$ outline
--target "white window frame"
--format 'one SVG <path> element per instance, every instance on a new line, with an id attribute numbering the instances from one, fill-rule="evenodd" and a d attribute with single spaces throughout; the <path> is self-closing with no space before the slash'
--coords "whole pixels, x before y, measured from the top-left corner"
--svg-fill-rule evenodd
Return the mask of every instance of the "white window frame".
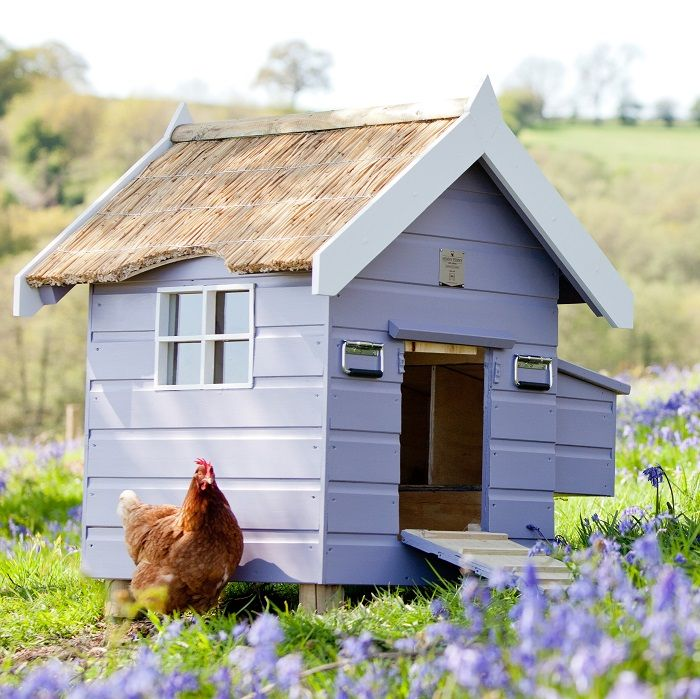
<path id="1" fill-rule="evenodd" d="M 255 327 L 254 312 L 254 296 L 255 284 L 229 284 L 225 285 L 197 285 L 177 287 L 157 287 L 155 342 L 155 369 L 154 380 L 155 388 L 159 390 L 224 389 L 233 388 L 251 388 L 253 384 L 254 332 Z M 249 344 L 248 369 L 246 381 L 238 383 L 212 383 L 205 379 L 213 379 L 215 341 L 247 340 Z M 213 332 L 215 328 L 216 300 L 216 293 L 224 291 L 247 291 L 249 304 L 248 313 L 248 331 L 244 333 L 217 334 Z M 202 294 L 202 325 L 200 335 L 167 335 L 168 330 L 170 307 L 170 296 L 183 293 Z M 167 384 L 167 378 L 169 345 L 181 342 L 199 342 L 201 346 L 199 383 L 183 384 Z"/>

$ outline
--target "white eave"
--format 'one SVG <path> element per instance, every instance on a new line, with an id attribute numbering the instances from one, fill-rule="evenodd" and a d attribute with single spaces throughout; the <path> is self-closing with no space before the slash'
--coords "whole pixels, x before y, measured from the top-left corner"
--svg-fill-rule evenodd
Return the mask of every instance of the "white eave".
<path id="1" fill-rule="evenodd" d="M 374 259 L 463 173 L 480 158 L 481 160 L 570 281 L 595 313 L 606 318 L 612 327 L 631 328 L 633 323 L 633 297 L 630 290 L 602 251 L 576 218 L 558 193 L 504 122 L 488 77 L 482 84 L 462 117 L 418 159 L 403 171 L 342 229 L 321 247 L 313 256 L 313 293 L 335 296 Z"/>
<path id="2" fill-rule="evenodd" d="M 176 127 L 182 124 L 188 124 L 193 121 L 186 104 L 181 103 L 176 110 L 161 139 L 120 178 L 85 210 L 46 247 L 39 253 L 15 276 L 14 285 L 13 314 L 17 316 L 32 316 L 45 304 L 50 294 L 42 294 L 40 289 L 29 286 L 26 280 L 26 275 L 51 253 L 76 230 L 77 230 L 94 215 L 121 190 L 144 171 L 147 166 L 170 148 L 173 144 L 171 136 Z M 53 298 L 53 303 L 62 297 L 63 293 L 56 293 Z"/>

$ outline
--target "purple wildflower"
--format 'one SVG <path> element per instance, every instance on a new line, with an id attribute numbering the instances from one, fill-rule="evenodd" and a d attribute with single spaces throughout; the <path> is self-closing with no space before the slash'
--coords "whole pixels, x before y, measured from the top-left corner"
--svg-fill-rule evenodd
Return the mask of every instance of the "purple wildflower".
<path id="1" fill-rule="evenodd" d="M 495 568 L 490 574 L 488 580 L 488 586 L 494 590 L 500 591 L 517 586 L 517 578 L 513 573 L 502 568 Z"/>
<path id="2" fill-rule="evenodd" d="M 251 646 L 275 646 L 284 640 L 284 634 L 281 628 L 279 620 L 276 616 L 268 613 L 263 613 L 253 622 L 248 633 L 248 641 Z"/>
<path id="3" fill-rule="evenodd" d="M 344 639 L 341 644 L 341 655 L 349 660 L 354 664 L 360 663 L 368 658 L 372 649 L 372 637 L 370 633 L 365 631 L 356 637 L 349 637 Z"/>
<path id="4" fill-rule="evenodd" d="M 648 533 L 634 542 L 631 552 L 634 556 L 634 560 L 639 563 L 644 568 L 651 568 L 657 566 L 660 562 L 661 558 L 660 551 L 657 539 L 655 533 Z"/>
<path id="5" fill-rule="evenodd" d="M 438 598 L 433 598 L 430 603 L 430 611 L 433 617 L 437 619 L 449 619 L 449 612 L 445 606 L 444 602 Z"/>
<path id="6" fill-rule="evenodd" d="M 687 563 L 687 559 L 682 553 L 678 553 L 674 558 L 674 562 L 680 565 L 685 565 L 683 564 Z"/>
<path id="7" fill-rule="evenodd" d="M 663 480 L 664 471 L 660 466 L 656 465 L 654 466 L 650 466 L 643 470 L 642 474 L 643 473 L 647 478 L 653 487 L 658 488 L 660 484 Z"/>
<path id="8" fill-rule="evenodd" d="M 682 678 L 675 683 L 670 695 L 672 699 L 700 699 L 700 678 Z"/>
<path id="9" fill-rule="evenodd" d="M 607 695 L 607 699 L 654 699 L 654 694 L 648 685 L 640 682 L 634 672 L 630 671 L 623 671 L 618 677 L 612 689 Z"/>
<path id="10" fill-rule="evenodd" d="M 302 668 L 302 659 L 300 654 L 294 653 L 281 657 L 276 664 L 276 675 L 278 685 L 286 692 L 288 696 L 293 696 L 297 695 L 299 691 L 300 679 Z"/>

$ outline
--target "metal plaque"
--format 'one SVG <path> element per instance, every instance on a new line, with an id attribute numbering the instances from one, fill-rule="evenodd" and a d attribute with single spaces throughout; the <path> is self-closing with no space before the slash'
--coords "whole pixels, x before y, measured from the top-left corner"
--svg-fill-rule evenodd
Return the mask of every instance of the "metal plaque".
<path id="1" fill-rule="evenodd" d="M 552 358 L 538 356 L 524 355 L 514 355 L 514 383 L 519 388 L 535 390 L 550 390 L 553 384 L 552 365 Z"/>
<path id="2" fill-rule="evenodd" d="M 342 344 L 342 359 L 341 363 L 342 369 L 347 375 L 352 376 L 371 378 L 380 378 L 383 374 L 383 344 L 360 341 L 344 341 Z"/>
<path id="3" fill-rule="evenodd" d="M 456 250 L 440 249 L 440 258 L 439 281 L 440 285 L 455 287 L 463 287 L 465 279 L 464 268 L 464 251 Z"/>

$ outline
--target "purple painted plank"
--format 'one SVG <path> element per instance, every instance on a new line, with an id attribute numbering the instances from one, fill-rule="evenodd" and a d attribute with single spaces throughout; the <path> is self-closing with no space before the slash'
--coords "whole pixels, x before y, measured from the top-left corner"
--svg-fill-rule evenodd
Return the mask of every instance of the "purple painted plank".
<path id="1" fill-rule="evenodd" d="M 325 325 L 328 320 L 328 296 L 312 295 L 310 286 L 295 286 L 289 287 L 256 288 L 255 321 L 257 327 L 278 326 Z"/>
<path id="2" fill-rule="evenodd" d="M 534 539 L 538 536 L 527 529 L 527 525 L 531 524 L 540 528 L 544 536 L 551 539 L 554 535 L 554 516 L 553 493 L 544 491 L 530 491 L 489 488 L 487 494 L 488 508 L 488 521 L 486 527 L 488 531 L 507 533 L 510 538 L 525 539 Z"/>
<path id="3" fill-rule="evenodd" d="M 557 402 L 556 443 L 561 445 L 584 446 L 606 448 L 614 448 L 615 440 L 615 415 L 612 403 L 597 402 L 558 397 Z"/>
<path id="4" fill-rule="evenodd" d="M 152 379 L 154 375 L 155 353 L 154 340 L 143 342 L 91 342 L 88 347 L 87 357 L 88 363 L 88 376 L 92 379 L 104 380 L 119 379 Z"/>
<path id="5" fill-rule="evenodd" d="M 127 386 L 111 390 L 107 383 L 104 390 L 91 390 L 89 398 L 89 429 L 232 427 L 317 427 L 323 425 L 323 388 L 300 383 L 282 388 L 257 387 L 253 389 L 171 390 L 139 389 L 132 390 Z"/>
<path id="6" fill-rule="evenodd" d="M 275 335 L 270 335 L 270 329 L 264 334 L 260 334 L 255 338 L 253 373 L 254 377 L 295 376 L 323 376 L 326 351 L 325 329 L 317 326 L 277 329 Z"/>
<path id="7" fill-rule="evenodd" d="M 630 391 L 629 385 L 567 361 L 560 359 L 558 367 L 560 372 L 580 380 L 613 392 L 617 394 L 628 395 Z"/>
<path id="8" fill-rule="evenodd" d="M 400 478 L 400 448 L 398 434 L 358 433 L 330 430 L 328 436 L 328 448 L 326 466 L 326 478 L 330 481 L 338 481 L 375 483 L 398 483 Z"/>
<path id="9" fill-rule="evenodd" d="M 540 245 L 526 225 L 506 200 L 502 197 L 466 192 L 451 188 L 442 195 L 406 228 L 407 232 L 425 235 L 535 248 L 542 249 Z"/>
<path id="10" fill-rule="evenodd" d="M 373 379 L 349 378 L 345 380 L 339 379 L 331 380 L 328 405 L 328 414 L 329 424 L 332 429 L 374 432 L 400 433 L 401 416 L 401 392 L 399 384 L 383 383 Z"/>
<path id="11" fill-rule="evenodd" d="M 233 479 L 217 479 L 221 490 L 226 496 L 242 527 L 247 529 L 278 530 L 318 530 L 320 521 L 320 496 L 318 480 L 303 483 L 304 489 L 299 489 L 299 481 L 246 481 L 242 484 Z M 126 489 L 134 490 L 143 501 L 152 504 L 180 504 L 183 500 L 191 479 L 139 478 L 89 478 L 86 488 L 84 524 L 88 526 L 115 527 L 122 525 L 116 511 L 120 493 Z"/>
<path id="12" fill-rule="evenodd" d="M 554 490 L 558 493 L 581 495 L 614 496 L 615 470 L 612 449 L 602 449 L 556 445 L 556 474 Z"/>
<path id="13" fill-rule="evenodd" d="M 232 579 L 254 582 L 321 582 L 321 550 L 319 544 L 313 541 L 295 542 L 290 541 L 276 542 L 274 540 L 247 542 L 244 533 L 244 552 L 242 562 Z M 130 579 L 133 573 L 134 567 L 123 542 L 121 529 L 108 530 L 90 527 L 87 531 L 87 536 L 81 559 L 83 572 L 90 577 L 110 579 Z M 115 532 L 106 538 L 104 532 Z M 96 531 L 103 535 L 98 538 Z"/>
<path id="14" fill-rule="evenodd" d="M 405 282 L 430 286 L 438 286 L 440 249 L 446 247 L 464 250 L 465 289 L 545 297 L 557 299 L 559 291 L 559 270 L 544 250 L 457 240 L 403 233 L 383 252 L 360 273 L 359 278 Z"/>
<path id="15" fill-rule="evenodd" d="M 474 164 L 451 185 L 449 189 L 459 189 L 474 192 L 478 192 L 492 194 L 499 196 L 503 196 L 497 186 L 479 162 Z"/>
<path id="16" fill-rule="evenodd" d="M 553 443 L 515 441 L 491 439 L 490 444 L 490 478 L 489 482 L 491 487 L 530 490 L 554 490 L 555 482 L 555 450 Z"/>
<path id="17" fill-rule="evenodd" d="M 614 393 L 601 387 L 573 377 L 557 370 L 558 384 L 557 396 L 565 398 L 575 398 L 601 402 L 611 403 L 616 397 Z"/>
<path id="18" fill-rule="evenodd" d="M 90 331 L 153 331 L 155 327 L 156 298 L 154 293 L 123 293 L 116 291 L 112 293 L 91 294 L 92 310 Z"/>
<path id="19" fill-rule="evenodd" d="M 497 390 L 491 392 L 491 404 L 492 412 L 491 417 L 490 434 L 492 439 L 504 439 L 543 442 L 554 442 L 556 437 L 556 397 L 543 392 L 522 391 L 514 392 Z"/>
<path id="20" fill-rule="evenodd" d="M 324 454 L 320 430 L 223 430 L 204 429 L 191 431 L 177 430 L 92 430 L 88 444 L 87 475 L 91 477 L 166 477 L 189 478 L 194 471 L 193 460 L 202 456 L 212 462 L 218 478 L 292 478 L 309 479 L 320 478 Z"/>
<path id="21" fill-rule="evenodd" d="M 343 533 L 398 534 L 398 493 L 396 485 L 329 483 L 327 487 L 326 502 L 326 529 L 329 533 L 336 532 Z"/>
<path id="22" fill-rule="evenodd" d="M 145 283 L 165 281 L 169 282 L 178 280 L 189 281 L 203 279 L 222 279 L 229 283 L 240 280 L 244 275 L 234 275 L 228 269 L 223 259 L 217 256 L 205 256 L 196 258 L 167 263 L 130 278 L 131 282 Z"/>
<path id="23" fill-rule="evenodd" d="M 497 294 L 442 287 L 425 287 L 394 283 L 353 280 L 338 296 L 331 299 L 331 313 L 333 325 L 338 326 L 385 331 L 389 319 L 411 319 L 421 327 L 428 323 L 450 328 L 459 323 L 464 334 L 486 334 L 497 337 L 512 337 L 520 342 L 555 346 L 557 342 L 557 305 L 554 299 Z"/>
<path id="24" fill-rule="evenodd" d="M 436 580 L 436 573 L 449 580 L 454 574 L 455 568 L 402 543 L 394 536 L 343 535 L 327 535 L 324 553 L 324 565 L 323 580 L 327 584 L 388 585 L 422 585 Z"/>

